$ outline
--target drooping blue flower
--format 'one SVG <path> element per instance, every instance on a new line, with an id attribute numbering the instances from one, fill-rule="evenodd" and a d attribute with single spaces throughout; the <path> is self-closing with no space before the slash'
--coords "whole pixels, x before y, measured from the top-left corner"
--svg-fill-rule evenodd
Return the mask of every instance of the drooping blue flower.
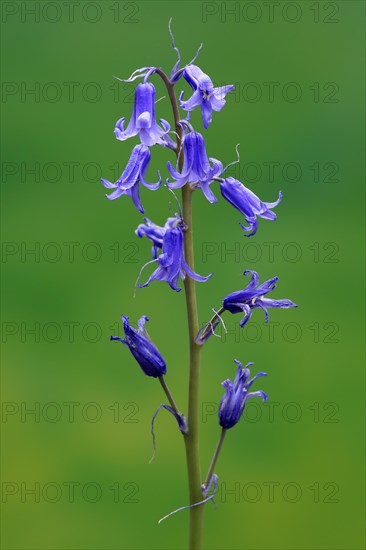
<path id="1" fill-rule="evenodd" d="M 156 347 L 151 341 L 146 331 L 145 324 L 149 319 L 147 316 L 142 316 L 138 322 L 138 330 L 134 329 L 129 323 L 129 318 L 122 314 L 122 318 L 125 335 L 125 339 L 115 336 L 111 336 L 109 340 L 117 340 L 127 346 L 145 374 L 156 378 L 166 374 L 166 364 L 164 359 Z"/>
<path id="2" fill-rule="evenodd" d="M 264 297 L 270 292 L 276 288 L 278 277 L 274 277 L 259 285 L 259 276 L 257 272 L 250 270 L 245 270 L 244 275 L 251 275 L 251 279 L 245 289 L 234 292 L 226 296 L 222 303 L 222 308 L 216 314 L 211 321 L 204 326 L 199 332 L 196 339 L 196 343 L 203 344 L 210 337 L 220 322 L 220 315 L 226 310 L 233 314 L 240 313 L 245 313 L 239 324 L 242 327 L 250 320 L 253 309 L 260 309 L 264 310 L 266 323 L 269 321 L 269 314 L 267 308 L 286 308 L 297 307 L 297 304 L 287 299 L 276 300 Z"/>
<path id="3" fill-rule="evenodd" d="M 135 233 L 139 238 L 146 237 L 152 241 L 152 257 L 154 260 L 158 257 L 158 253 L 161 249 L 163 245 L 163 239 L 165 234 L 168 229 L 179 226 L 182 222 L 180 218 L 176 217 L 169 217 L 163 227 L 156 224 L 147 218 L 144 218 L 145 223 L 139 225 L 135 231 Z"/>
<path id="4" fill-rule="evenodd" d="M 181 227 L 174 227 L 166 230 L 163 237 L 162 252 L 157 259 L 148 263 L 157 262 L 159 267 L 154 271 L 145 284 L 139 284 L 138 287 L 146 287 L 154 280 L 166 281 L 174 291 L 178 291 L 182 289 L 176 285 L 180 276 L 184 281 L 186 275 L 199 282 L 206 282 L 213 274 L 203 277 L 194 272 L 187 263 L 184 256 L 183 239 L 183 232 Z"/>
<path id="5" fill-rule="evenodd" d="M 269 398 L 264 391 L 249 392 L 252 385 L 255 380 L 260 377 L 267 376 L 265 372 L 258 372 L 251 380 L 249 367 L 254 363 L 248 363 L 243 369 L 241 361 L 235 360 L 238 368 L 234 382 L 228 379 L 221 383 L 225 389 L 225 393 L 220 402 L 219 410 L 218 414 L 219 418 L 219 424 L 225 429 L 230 429 L 238 423 L 244 411 L 246 403 L 249 399 L 256 397 L 261 397 L 263 402 Z"/>
<path id="6" fill-rule="evenodd" d="M 141 183 L 147 188 L 151 190 L 155 190 L 159 188 L 162 182 L 162 179 L 158 171 L 159 179 L 158 183 L 149 183 L 145 180 L 145 176 L 149 163 L 151 155 L 149 148 L 144 145 L 137 145 L 133 149 L 129 160 L 120 178 L 114 183 L 102 178 L 101 181 L 104 186 L 109 189 L 115 189 L 115 191 L 105 196 L 110 200 L 114 200 L 124 195 L 131 196 L 136 208 L 142 213 L 144 213 L 144 209 L 141 203 L 140 198 L 139 184 Z"/>
<path id="7" fill-rule="evenodd" d="M 202 191 L 207 199 L 212 203 L 217 202 L 217 198 L 214 195 L 209 186 L 213 182 L 213 178 L 218 177 L 222 173 L 223 167 L 221 162 L 213 158 L 208 159 L 204 139 L 198 132 L 192 131 L 183 136 L 184 154 L 184 161 L 181 174 L 176 170 L 170 162 L 166 164 L 171 175 L 176 181 L 171 183 L 167 178 L 166 184 L 169 189 L 177 189 L 189 183 L 192 189 L 199 187 Z"/>
<path id="8" fill-rule="evenodd" d="M 276 300 L 264 297 L 276 288 L 278 277 L 274 277 L 259 285 L 259 276 L 257 272 L 251 270 L 244 271 L 245 276 L 251 274 L 251 279 L 245 289 L 234 292 L 226 296 L 223 301 L 223 308 L 234 314 L 240 312 L 244 312 L 244 316 L 239 325 L 243 327 L 249 320 L 252 314 L 252 310 L 260 308 L 264 310 L 266 323 L 269 321 L 269 314 L 266 308 L 283 308 L 298 307 L 295 303 L 287 299 Z"/>
<path id="9" fill-rule="evenodd" d="M 168 144 L 164 138 L 170 130 L 170 125 L 166 120 L 160 119 L 162 128 L 157 124 L 155 116 L 155 96 L 156 92 L 153 84 L 149 82 L 145 82 L 137 85 L 135 92 L 133 112 L 129 123 L 126 129 L 124 129 L 124 117 L 117 121 L 115 129 L 115 134 L 117 139 L 123 141 L 138 134 L 142 144 L 149 146 L 156 144 L 167 146 Z"/>
<path id="10" fill-rule="evenodd" d="M 189 112 L 200 106 L 201 108 L 203 124 L 206 130 L 212 121 L 212 111 L 220 111 L 226 103 L 225 96 L 234 89 L 234 85 L 221 86 L 215 88 L 210 78 L 198 67 L 190 63 L 184 68 L 183 75 L 185 79 L 193 89 L 193 94 L 188 101 L 183 101 L 184 90 L 181 92 L 179 100 L 181 108 Z"/>
<path id="11" fill-rule="evenodd" d="M 249 226 L 247 227 L 240 223 L 243 230 L 251 232 L 244 236 L 249 237 L 256 233 L 258 224 L 257 217 L 259 217 L 273 221 L 276 220 L 276 214 L 270 210 L 278 205 L 282 198 L 282 192 L 280 192 L 277 201 L 272 203 L 266 202 L 262 202 L 252 191 L 247 188 L 239 181 L 231 177 L 230 177 L 223 180 L 220 185 L 222 196 L 238 210 L 244 215 Z"/>

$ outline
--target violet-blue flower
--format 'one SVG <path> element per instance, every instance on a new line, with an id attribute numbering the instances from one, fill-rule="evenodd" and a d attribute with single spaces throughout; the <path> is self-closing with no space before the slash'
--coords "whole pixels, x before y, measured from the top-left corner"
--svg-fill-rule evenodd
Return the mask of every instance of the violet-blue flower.
<path id="1" fill-rule="evenodd" d="M 182 289 L 176 285 L 180 276 L 184 281 L 186 275 L 198 282 L 205 282 L 213 275 L 211 274 L 205 277 L 199 275 L 192 270 L 187 263 L 184 256 L 183 241 L 183 232 L 181 227 L 174 227 L 166 230 L 163 237 L 162 252 L 158 258 L 148 263 L 158 262 L 158 268 L 154 271 L 145 284 L 139 284 L 138 287 L 146 287 L 154 280 L 166 281 L 174 291 L 178 291 Z"/>
<path id="2" fill-rule="evenodd" d="M 268 399 L 267 394 L 261 390 L 253 392 L 249 392 L 252 385 L 255 380 L 260 377 L 267 376 L 265 372 L 258 372 L 251 380 L 249 367 L 254 363 L 248 363 L 243 369 L 241 361 L 235 360 L 235 362 L 238 366 L 236 376 L 233 382 L 229 379 L 225 380 L 222 384 L 225 389 L 225 394 L 221 400 L 218 413 L 219 419 L 219 424 L 225 429 L 230 429 L 238 423 L 244 411 L 246 403 L 250 399 L 256 397 L 261 397 L 263 402 Z"/>
<path id="3" fill-rule="evenodd" d="M 140 144 L 134 147 L 125 169 L 119 179 L 114 184 L 105 179 L 101 179 L 102 184 L 107 188 L 111 189 L 115 189 L 115 191 L 105 196 L 110 200 L 114 200 L 125 194 L 132 197 L 132 199 L 137 209 L 142 213 L 144 213 L 144 209 L 141 203 L 140 199 L 139 184 L 141 183 L 147 188 L 151 190 L 155 190 L 159 188 L 162 182 L 159 171 L 159 181 L 156 183 L 148 183 L 145 179 L 145 174 L 147 170 L 151 155 L 150 151 L 148 147 Z"/>
<path id="4" fill-rule="evenodd" d="M 282 192 L 280 192 L 277 201 L 271 203 L 267 202 L 262 202 L 251 190 L 247 188 L 239 181 L 231 177 L 230 177 L 223 180 L 220 185 L 221 192 L 223 197 L 245 216 L 248 227 L 240 223 L 242 229 L 250 232 L 244 236 L 250 237 L 256 233 L 258 224 L 257 217 L 259 217 L 273 221 L 276 220 L 276 214 L 270 210 L 278 205 L 282 198 Z"/>
<path id="5" fill-rule="evenodd" d="M 124 129 L 125 117 L 119 119 L 116 124 L 115 133 L 117 139 L 123 141 L 138 134 L 142 144 L 149 146 L 156 144 L 166 146 L 169 144 L 164 139 L 170 129 L 170 125 L 165 119 L 160 119 L 161 127 L 157 124 L 155 116 L 155 96 L 156 92 L 153 84 L 149 82 L 137 84 L 135 92 L 133 112 L 129 123 L 126 129 Z"/>
<path id="6" fill-rule="evenodd" d="M 202 135 L 195 131 L 191 131 L 183 137 L 184 153 L 184 161 L 181 173 L 176 170 L 170 162 L 166 163 L 171 176 L 177 181 L 171 182 L 167 179 L 166 184 L 169 189 L 176 189 L 181 187 L 190 182 L 191 188 L 199 187 L 202 191 L 207 199 L 212 203 L 217 202 L 217 198 L 214 195 L 209 186 L 213 182 L 213 178 L 218 177 L 222 173 L 223 167 L 221 162 L 213 158 L 208 158 L 206 151 L 205 142 Z"/>
<path id="7" fill-rule="evenodd" d="M 138 322 L 138 330 L 135 329 L 130 325 L 128 316 L 122 315 L 122 319 L 125 333 L 125 339 L 115 336 L 111 336 L 109 340 L 117 340 L 127 346 L 145 374 L 156 378 L 166 374 L 166 364 L 164 359 L 156 347 L 151 341 L 146 331 L 145 324 L 149 319 L 147 316 L 142 316 Z"/>
<path id="8" fill-rule="evenodd" d="M 185 79 L 193 89 L 193 94 L 188 101 L 183 101 L 184 90 L 181 92 L 179 100 L 181 108 L 189 112 L 199 106 L 201 107 L 203 124 L 206 130 L 212 121 L 212 111 L 220 111 L 226 103 L 225 96 L 234 89 L 234 85 L 229 85 L 215 88 L 210 78 L 198 67 L 190 63 L 184 68 L 183 75 Z"/>
<path id="9" fill-rule="evenodd" d="M 234 314 L 240 312 L 244 312 L 244 316 L 239 325 L 243 327 L 249 320 L 252 314 L 252 309 L 260 309 L 264 310 L 266 323 L 269 321 L 269 314 L 267 308 L 283 308 L 298 307 L 295 303 L 287 299 L 283 299 L 277 300 L 264 297 L 276 288 L 278 277 L 274 277 L 259 285 L 259 276 L 257 272 L 250 270 L 245 270 L 244 275 L 251 275 L 251 279 L 245 289 L 234 292 L 226 296 L 223 301 L 223 308 Z"/>
<path id="10" fill-rule="evenodd" d="M 160 226 L 156 224 L 147 218 L 144 218 L 145 223 L 139 225 L 135 231 L 135 233 L 139 238 L 146 237 L 152 241 L 152 257 L 154 260 L 158 257 L 158 253 L 161 249 L 163 244 L 163 239 L 165 234 L 167 230 L 171 228 L 176 227 L 182 223 L 180 218 L 176 217 L 169 217 L 166 222 L 164 226 Z"/>
<path id="11" fill-rule="evenodd" d="M 259 285 L 259 276 L 257 272 L 250 270 L 245 270 L 244 275 L 251 275 L 251 279 L 245 288 L 227 295 L 222 302 L 222 308 L 215 315 L 212 320 L 203 327 L 199 332 L 196 339 L 197 343 L 202 344 L 213 334 L 221 319 L 220 315 L 226 310 L 233 314 L 240 313 L 245 313 L 239 324 L 242 327 L 250 320 L 253 309 L 260 309 L 264 310 L 266 323 L 269 321 L 269 314 L 267 308 L 286 308 L 297 307 L 297 304 L 287 299 L 281 299 L 277 300 L 264 297 L 275 288 L 279 277 L 274 277 Z"/>

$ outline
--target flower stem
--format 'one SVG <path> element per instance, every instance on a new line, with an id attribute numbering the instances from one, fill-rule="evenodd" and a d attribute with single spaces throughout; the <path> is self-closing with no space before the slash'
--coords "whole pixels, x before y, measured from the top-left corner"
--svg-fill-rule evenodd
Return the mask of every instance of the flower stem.
<path id="1" fill-rule="evenodd" d="M 199 327 L 195 283 L 193 279 L 186 277 L 184 282 L 186 298 L 189 333 L 190 359 L 189 384 L 188 407 L 188 433 L 185 439 L 186 445 L 186 456 L 188 472 L 190 504 L 194 504 L 202 500 L 202 486 L 199 447 L 199 430 L 200 378 L 200 354 L 202 347 L 195 342 Z M 187 228 L 184 241 L 185 257 L 188 264 L 194 271 L 193 257 L 192 212 L 192 192 L 189 187 L 183 187 L 183 218 Z M 189 546 L 190 550 L 200 550 L 203 546 L 204 510 L 204 505 L 190 508 L 190 525 Z"/>
<path id="2" fill-rule="evenodd" d="M 165 381 L 163 376 L 159 376 L 159 381 L 165 393 L 172 408 L 177 412 L 179 412 L 171 393 Z"/>
<path id="3" fill-rule="evenodd" d="M 226 429 L 223 428 L 214 454 L 208 471 L 207 474 L 205 482 L 205 487 L 207 488 L 211 479 L 212 475 L 213 475 L 215 466 L 218 459 L 221 448 L 226 434 Z"/>
<path id="4" fill-rule="evenodd" d="M 188 412 L 188 430 L 184 438 L 186 451 L 190 504 L 194 504 L 202 500 L 202 482 L 199 449 L 199 410 L 200 402 L 199 398 L 200 392 L 199 386 L 200 380 L 200 357 L 201 347 L 195 341 L 199 328 L 196 294 L 195 281 L 187 276 L 184 281 L 188 321 L 190 358 L 189 377 Z M 184 239 L 184 251 L 186 261 L 192 270 L 194 270 L 194 253 L 192 223 L 192 191 L 188 184 L 182 188 L 183 218 L 184 222 L 187 227 Z M 159 67 L 156 72 L 164 81 L 172 107 L 177 137 L 177 146 L 175 150 L 179 164 L 179 169 L 182 170 L 184 159 L 184 152 L 181 148 L 182 136 L 182 127 L 178 124 L 180 119 L 177 101 L 174 91 L 174 87 L 165 73 Z M 201 550 L 203 546 L 204 516 L 204 505 L 190 508 L 189 550 Z"/>

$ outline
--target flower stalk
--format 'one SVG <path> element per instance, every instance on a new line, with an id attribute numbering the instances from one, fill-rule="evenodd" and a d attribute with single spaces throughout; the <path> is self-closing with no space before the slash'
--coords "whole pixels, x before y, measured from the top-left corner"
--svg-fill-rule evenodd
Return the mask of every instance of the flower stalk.
<path id="1" fill-rule="evenodd" d="M 185 438 L 190 500 L 190 504 L 194 504 L 202 500 L 202 486 L 199 445 L 200 364 L 201 347 L 195 341 L 199 328 L 195 283 L 192 278 L 185 278 L 185 291 L 187 310 L 189 333 L 190 362 L 189 373 L 188 418 L 188 432 Z M 192 192 L 188 187 L 184 187 L 182 192 L 183 196 L 183 218 L 188 227 L 185 236 L 185 256 L 189 266 L 194 270 L 194 257 L 192 223 Z M 189 546 L 190 550 L 200 550 L 203 546 L 204 505 L 190 508 L 190 519 Z"/>
<path id="2" fill-rule="evenodd" d="M 172 408 L 178 413 L 178 408 L 166 383 L 163 376 L 159 376 L 159 381 L 163 389 L 163 390 L 166 395 L 169 402 Z"/>
<path id="3" fill-rule="evenodd" d="M 205 487 L 208 487 L 213 474 L 223 443 L 225 438 L 226 432 L 227 431 L 224 427 L 221 432 L 219 440 L 216 448 L 209 468 L 206 477 L 205 483 Z"/>

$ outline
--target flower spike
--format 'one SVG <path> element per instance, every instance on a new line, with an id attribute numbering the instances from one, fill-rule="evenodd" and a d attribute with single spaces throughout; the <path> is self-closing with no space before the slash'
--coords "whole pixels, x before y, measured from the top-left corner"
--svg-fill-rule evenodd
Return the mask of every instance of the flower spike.
<path id="1" fill-rule="evenodd" d="M 269 308 L 287 309 L 298 306 L 289 299 L 273 299 L 267 297 L 276 287 L 278 277 L 272 277 L 261 284 L 257 271 L 245 269 L 244 276 L 249 276 L 245 288 L 227 294 L 218 308 L 212 308 L 213 316 L 199 331 L 199 315 L 194 281 L 206 282 L 214 275 L 202 276 L 194 271 L 194 247 L 192 231 L 192 192 L 199 188 L 210 204 L 218 203 L 218 191 L 214 194 L 215 186 L 220 186 L 221 196 L 240 212 L 244 237 L 256 235 L 260 218 L 276 221 L 275 209 L 282 200 L 282 191 L 274 202 L 265 202 L 241 182 L 230 175 L 237 171 L 228 169 L 240 163 L 239 144 L 235 147 L 236 159 L 224 166 L 219 159 L 208 157 L 204 136 L 194 130 L 192 111 L 199 110 L 204 130 L 209 128 L 213 119 L 213 112 L 220 112 L 226 104 L 226 96 L 234 90 L 234 85 L 215 86 L 211 78 L 195 63 L 203 46 L 202 42 L 192 60 L 186 64 L 176 43 L 170 18 L 168 24 L 168 44 L 174 51 L 172 56 L 175 61 L 170 73 L 163 70 L 160 65 L 137 68 L 126 80 L 114 76 L 119 82 L 135 84 L 132 113 L 129 119 L 122 117 L 115 124 L 114 133 L 117 140 L 122 141 L 135 137 L 138 144 L 133 147 L 128 161 L 120 177 L 114 182 L 101 178 L 102 185 L 111 191 L 106 196 L 110 201 L 125 195 L 129 196 L 137 209 L 144 215 L 144 209 L 140 197 L 141 186 L 154 191 L 163 185 L 159 170 L 156 184 L 145 180 L 151 158 L 150 147 L 157 144 L 174 152 L 174 159 L 166 163 L 168 174 L 164 184 L 173 195 L 177 205 L 168 196 L 168 212 L 161 226 L 145 216 L 134 232 L 138 238 L 146 237 L 149 242 L 148 261 L 140 269 L 134 288 L 134 297 L 138 288 L 148 287 L 153 281 L 166 282 L 173 291 L 180 292 L 184 280 L 188 327 L 188 348 L 190 361 L 188 391 L 189 413 L 186 418 L 178 406 L 166 382 L 167 363 L 146 332 L 147 315 L 140 316 L 136 328 L 131 325 L 127 316 L 122 315 L 124 337 L 111 336 L 110 341 L 118 341 L 127 347 L 144 374 L 157 379 L 165 395 L 164 400 L 152 415 L 150 429 L 153 451 L 149 464 L 156 457 L 156 419 L 162 409 L 173 416 L 185 443 L 190 494 L 187 505 L 177 508 L 160 519 L 159 524 L 178 512 L 191 509 L 191 519 L 196 516 L 194 528 L 190 525 L 189 547 L 201 548 L 203 531 L 203 506 L 210 500 L 216 508 L 215 498 L 218 488 L 217 464 L 227 432 L 240 422 L 248 400 L 258 397 L 264 402 L 268 399 L 267 392 L 253 388 L 257 380 L 268 375 L 263 371 L 251 376 L 250 370 L 253 363 L 243 364 L 235 358 L 236 375 L 221 382 L 224 392 L 219 404 L 217 416 L 220 434 L 205 477 L 201 478 L 201 465 L 197 428 L 199 405 L 200 362 L 199 349 L 211 335 L 222 337 L 214 332 L 221 322 L 223 331 L 228 332 L 223 317 L 226 311 L 239 315 L 239 324 L 242 328 L 249 322 L 255 309 L 263 309 L 265 322 L 269 321 Z M 156 119 L 157 103 L 166 98 L 170 101 L 172 127 L 166 119 Z M 165 94 L 156 99 L 155 76 L 165 85 Z M 174 192 L 181 187 L 182 192 L 182 206 Z M 173 330 L 176 313 L 167 316 Z M 182 89 L 187 83 L 191 90 L 188 99 Z M 184 78 L 184 85 L 177 90 L 176 83 Z"/>

